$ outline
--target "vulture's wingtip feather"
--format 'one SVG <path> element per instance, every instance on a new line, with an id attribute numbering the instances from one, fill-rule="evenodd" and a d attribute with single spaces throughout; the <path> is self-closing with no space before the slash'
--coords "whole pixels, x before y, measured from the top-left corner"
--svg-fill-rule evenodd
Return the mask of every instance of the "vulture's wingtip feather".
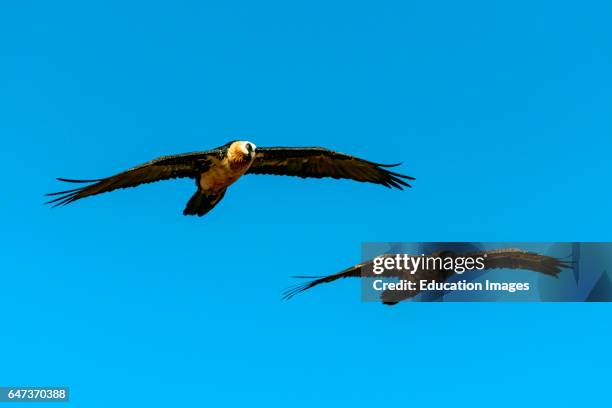
<path id="1" fill-rule="evenodd" d="M 74 183 L 93 183 L 101 181 L 101 179 L 91 180 L 80 180 L 72 179 L 60 178 L 56 178 L 58 181 Z"/>

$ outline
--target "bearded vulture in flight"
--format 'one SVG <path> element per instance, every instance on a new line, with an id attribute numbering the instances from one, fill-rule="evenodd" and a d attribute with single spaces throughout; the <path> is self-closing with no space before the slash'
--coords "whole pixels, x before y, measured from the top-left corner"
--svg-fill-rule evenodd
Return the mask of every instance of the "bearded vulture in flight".
<path id="1" fill-rule="evenodd" d="M 562 268 L 572 268 L 571 264 L 556 258 L 516 249 L 509 249 L 487 250 L 475 252 L 461 253 L 450 251 L 440 251 L 432 253 L 426 256 L 448 258 L 446 257 L 484 258 L 484 270 L 499 269 L 519 269 L 533 271 L 556 277 L 560 273 Z M 456 273 L 452 270 L 426 270 L 422 269 L 416 270 L 414 274 L 400 270 L 386 270 L 383 275 L 377 275 L 372 272 L 373 260 L 369 260 L 332 275 L 321 277 L 298 276 L 295 278 L 312 278 L 313 280 L 291 287 L 283 293 L 283 299 L 288 300 L 297 294 L 324 283 L 332 282 L 339 279 L 351 277 L 361 277 L 372 278 L 376 277 L 393 278 L 416 282 L 418 287 L 418 282 L 422 280 L 443 282 Z M 421 290 L 386 290 L 381 293 L 381 301 L 387 305 L 394 305 L 402 301 L 416 296 Z M 389 257 L 394 258 L 396 254 L 383 254 L 383 258 Z"/>
<path id="2" fill-rule="evenodd" d="M 190 178 L 195 179 L 197 190 L 188 202 L 182 214 L 203 216 L 218 204 L 223 197 L 227 188 L 245 174 L 267 174 L 317 178 L 330 177 L 336 179 L 348 179 L 379 184 L 389 188 L 412 187 L 404 180 L 414 180 L 414 178 L 393 172 L 386 169 L 397 165 L 387 165 L 375 163 L 319 147 L 281 147 L 257 148 L 253 143 L 246 141 L 232 141 L 220 147 L 207 151 L 161 157 L 112 176 L 96 180 L 76 180 L 57 178 L 61 181 L 73 183 L 91 183 L 86 186 L 50 194 L 46 196 L 58 196 L 45 204 L 65 205 L 83 198 L 119 189 L 138 186 L 142 184 L 177 178 Z"/>

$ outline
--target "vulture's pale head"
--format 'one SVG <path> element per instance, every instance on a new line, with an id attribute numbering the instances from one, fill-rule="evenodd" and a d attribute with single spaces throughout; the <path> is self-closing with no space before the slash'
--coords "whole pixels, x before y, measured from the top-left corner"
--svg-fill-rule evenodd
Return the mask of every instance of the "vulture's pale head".
<path id="1" fill-rule="evenodd" d="M 256 147 L 254 143 L 247 141 L 235 141 L 230 145 L 229 150 L 229 154 L 231 158 L 237 160 L 250 162 L 254 159 Z"/>

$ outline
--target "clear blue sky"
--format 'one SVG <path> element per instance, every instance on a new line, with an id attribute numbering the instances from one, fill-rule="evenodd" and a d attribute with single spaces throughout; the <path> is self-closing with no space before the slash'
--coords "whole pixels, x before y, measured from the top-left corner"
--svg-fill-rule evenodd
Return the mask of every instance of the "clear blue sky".
<path id="1" fill-rule="evenodd" d="M 610 173 L 612 90 L 610 2 L 509 1 L 433 1 L 167 2 L 4 2 L 0 8 L 0 133 L 2 137 L 2 253 L 0 379 L 2 385 L 69 385 L 74 407 L 251 406 L 425 406 L 574 406 L 610 396 L 606 367 L 610 365 L 610 304 L 402 304 L 393 308 L 359 301 L 359 282 L 338 282 L 283 303 L 279 296 L 295 275 L 332 273 L 358 262 L 363 241 L 612 241 Z M 217 208 L 202 220 L 180 214 L 194 187 L 190 180 L 167 182 L 92 198 L 58 210 L 43 206 L 43 193 L 63 188 L 53 177 L 97 178 L 161 155 L 212 148 L 232 139 L 248 139 L 259 145 L 321 145 L 381 162 L 403 162 L 402 171 L 418 178 L 414 190 L 402 192 L 350 182 L 253 176 L 240 180 Z"/>

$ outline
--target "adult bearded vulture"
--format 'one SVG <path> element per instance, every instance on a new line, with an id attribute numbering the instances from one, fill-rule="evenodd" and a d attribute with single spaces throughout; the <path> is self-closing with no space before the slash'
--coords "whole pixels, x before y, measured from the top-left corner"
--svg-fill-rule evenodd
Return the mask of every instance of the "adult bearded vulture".
<path id="1" fill-rule="evenodd" d="M 342 278 L 355 277 L 375 278 L 373 277 L 396 278 L 408 281 L 416 282 L 417 290 L 386 290 L 381 292 L 381 300 L 383 304 L 394 305 L 404 300 L 414 297 L 420 292 L 418 282 L 422 280 L 443 282 L 456 273 L 452 270 L 418 269 L 414 274 L 400 270 L 386 270 L 383 275 L 373 274 L 373 260 L 369 260 L 332 275 L 317 278 L 307 282 L 290 287 L 283 294 L 283 299 L 287 300 L 299 293 L 324 283 L 328 283 Z M 428 257 L 454 258 L 458 257 L 471 258 L 483 258 L 484 268 L 481 270 L 502 269 L 520 269 L 538 272 L 555 277 L 560 273 L 562 268 L 572 268 L 571 264 L 556 258 L 516 249 L 508 249 L 488 250 L 475 252 L 461 253 L 450 251 L 439 251 L 431 253 Z M 396 254 L 385 254 L 380 256 L 384 258 L 390 257 L 394 258 Z M 316 278 L 314 277 L 299 277 L 295 278 Z M 466 276 L 472 272 L 465 272 Z"/>
<path id="2" fill-rule="evenodd" d="M 393 172 L 386 169 L 397 165 L 387 165 L 375 163 L 319 147 L 305 147 L 299 148 L 283 147 L 257 148 L 253 143 L 246 141 L 233 141 L 219 147 L 208 151 L 161 157 L 107 178 L 95 180 L 76 180 L 57 178 L 61 181 L 75 183 L 92 183 L 87 186 L 49 194 L 46 196 L 59 196 L 45 204 L 65 205 L 83 198 L 123 188 L 134 187 L 142 184 L 177 178 L 193 178 L 198 189 L 188 202 L 182 214 L 202 216 L 211 210 L 223 198 L 227 188 L 245 174 L 266 174 L 318 178 L 329 177 L 337 179 L 348 179 L 379 184 L 389 188 L 411 187 L 405 180 L 414 180 L 414 178 Z"/>

